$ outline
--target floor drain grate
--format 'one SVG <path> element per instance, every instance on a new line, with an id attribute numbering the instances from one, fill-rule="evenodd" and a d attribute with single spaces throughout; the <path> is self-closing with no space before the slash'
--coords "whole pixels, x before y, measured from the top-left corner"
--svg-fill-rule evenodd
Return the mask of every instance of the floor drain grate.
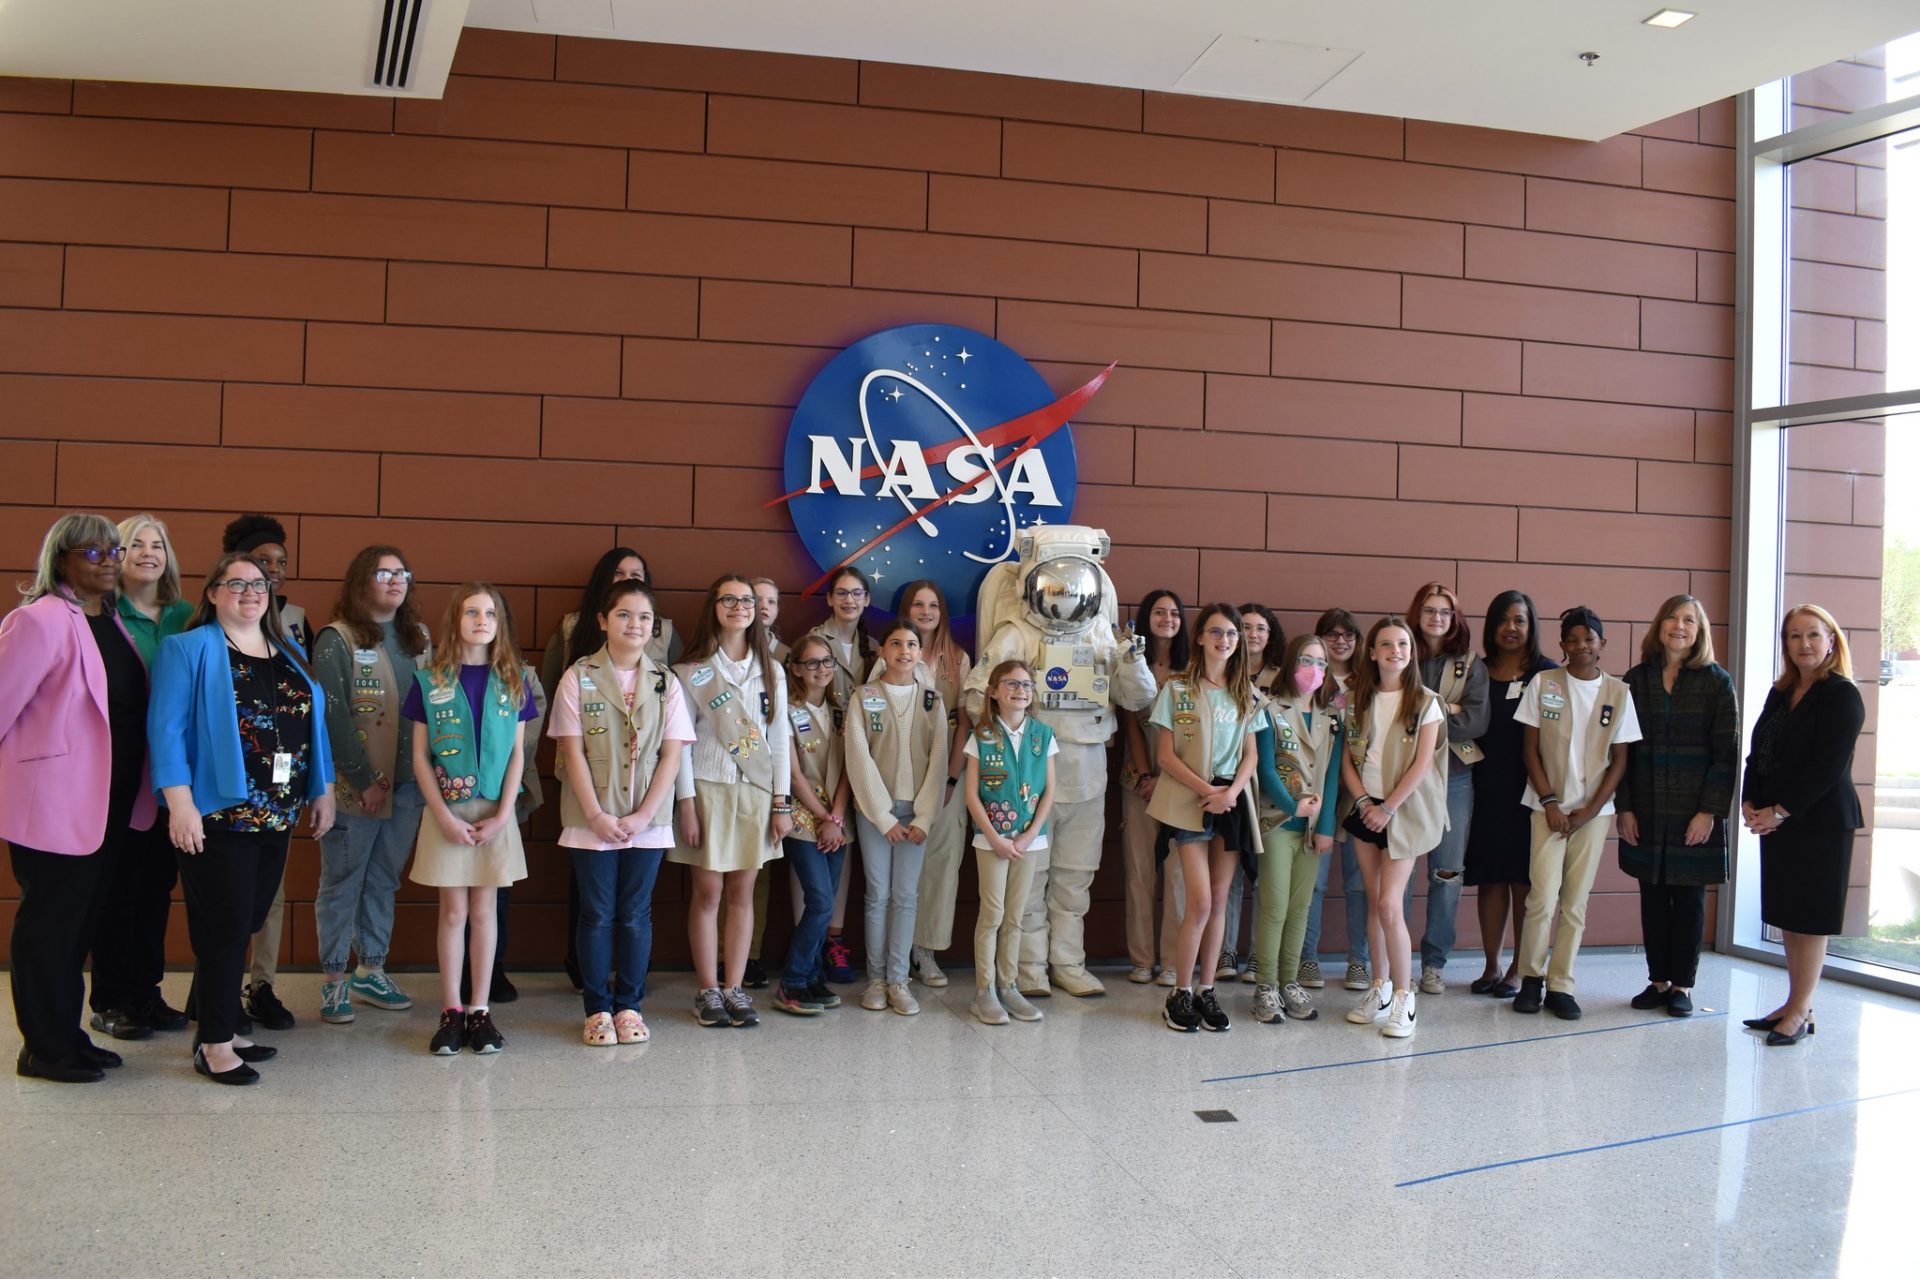
<path id="1" fill-rule="evenodd" d="M 1195 1110 L 1195 1115 L 1205 1124 L 1237 1122 L 1236 1116 L 1229 1110 L 1218 1109 Z"/>

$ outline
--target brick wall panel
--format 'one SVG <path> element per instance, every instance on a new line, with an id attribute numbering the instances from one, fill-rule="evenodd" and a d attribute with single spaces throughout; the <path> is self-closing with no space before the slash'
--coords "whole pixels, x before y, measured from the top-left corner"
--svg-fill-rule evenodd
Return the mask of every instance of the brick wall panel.
<path id="1" fill-rule="evenodd" d="M 1504 337 L 1526 337 L 1588 345 L 1636 348 L 1640 335 L 1640 303 L 1633 298 L 1474 280 L 1410 277 L 1405 281 L 1402 323 L 1405 328 Z"/>
<path id="2" fill-rule="evenodd" d="M 324 194 L 285 195 L 273 193 L 237 191 L 233 193 L 231 250 L 538 266 L 545 258 L 546 210 L 530 207 Z"/>
<path id="3" fill-rule="evenodd" d="M 630 398 L 670 401 L 707 401 L 792 407 L 811 379 L 834 354 L 834 350 L 730 342 L 627 338 L 623 343 L 622 394 Z"/>
<path id="4" fill-rule="evenodd" d="M 615 149 L 403 135 L 363 135 L 323 131 L 316 134 L 312 181 L 315 191 L 610 208 L 624 207 L 626 178 L 625 154 Z"/>
<path id="5" fill-rule="evenodd" d="M 597 83 L 635 85 L 716 93 L 729 93 L 826 102 L 851 103 L 856 100 L 860 66 L 851 60 L 807 57 L 747 50 L 640 43 L 628 41 L 563 37 L 558 42 L 556 73 L 557 79 Z"/>
<path id="6" fill-rule="evenodd" d="M 1642 461 L 1638 463 L 1638 510 L 1645 512 L 1725 517 L 1730 517 L 1732 484 L 1730 467 L 1690 463 Z"/>
<path id="7" fill-rule="evenodd" d="M 1140 255 L 1139 303 L 1143 306 L 1179 310 L 1388 326 L 1400 322 L 1401 283 L 1398 275 L 1382 272 L 1207 256 L 1148 253 Z"/>
<path id="8" fill-rule="evenodd" d="M 1121 130 L 1139 130 L 1142 116 L 1141 91 L 1116 86 L 1072 83 L 970 71 L 869 62 L 861 64 L 858 99 L 862 105 L 1052 122 Z"/>
<path id="9" fill-rule="evenodd" d="M 1837 213 L 1852 214 L 1857 212 L 1855 166 L 1842 162 L 1815 158 L 1796 163 L 1790 171 L 1789 200 L 1791 207 L 1821 209 Z"/>
<path id="10" fill-rule="evenodd" d="M 1211 200 L 1207 250 L 1221 255 L 1328 264 L 1376 270 L 1416 272 L 1434 275 L 1460 275 L 1463 267 L 1463 228 L 1457 224 L 1341 211 L 1223 200 Z"/>
<path id="11" fill-rule="evenodd" d="M 1695 413 L 1695 449 L 1694 456 L 1696 461 L 1730 464 L 1732 460 L 1732 417 L 1730 413 L 1700 411 Z"/>
<path id="12" fill-rule="evenodd" d="M 1197 372 L 1118 366 L 1093 398 L 1073 420 L 1075 424 L 1096 423 L 1198 430 L 1203 424 L 1205 409 L 1205 375 Z M 1082 386 L 1107 366 L 1037 362 L 1033 365 L 1058 395 L 1064 395 Z"/>
<path id="13" fill-rule="evenodd" d="M 1526 215 L 1525 180 L 1519 176 L 1339 155 L 1285 152 L 1279 158 L 1275 190 L 1277 203 L 1515 227 L 1522 226 Z"/>
<path id="14" fill-rule="evenodd" d="M 691 280 L 588 272 L 395 262 L 388 270 L 386 319 L 393 323 L 593 333 L 691 337 L 696 329 L 698 283 Z"/>
<path id="15" fill-rule="evenodd" d="M 1856 578 L 1789 572 L 1784 577 L 1784 597 L 1795 602 L 1817 602 L 1848 629 L 1874 630 L 1880 626 L 1882 599 L 1880 582 L 1869 578 Z"/>
<path id="16" fill-rule="evenodd" d="M 1886 269 L 1888 224 L 1880 219 L 1796 208 L 1791 214 L 1790 235 L 1793 256 L 1797 259 L 1812 260 L 1882 271 Z"/>
<path id="17" fill-rule="evenodd" d="M 878 330 L 905 323 L 938 322 L 957 324 L 991 334 L 994 330 L 994 303 L 990 299 L 849 288 L 826 288 L 742 281 L 706 281 L 702 287 L 701 337 L 710 341 L 776 343 L 824 347 L 836 350 Z"/>
<path id="18" fill-rule="evenodd" d="M 600 554 L 616 543 L 612 526 L 606 523 L 528 525 L 524 523 L 470 520 L 306 517 L 302 522 L 305 572 L 337 581 L 360 547 L 386 541 L 404 548 L 416 574 L 429 581 L 456 582 L 479 576 L 499 584 L 530 585 L 566 581 L 582 575 Z"/>
<path id="19" fill-rule="evenodd" d="M 1153 589 L 1171 589 L 1185 601 L 1199 598 L 1199 568 L 1200 552 L 1194 549 L 1141 547 L 1123 541 L 1126 530 L 1109 530 L 1115 537 L 1115 555 L 1108 564 L 1125 617 L 1133 617 L 1135 606 Z"/>
<path id="20" fill-rule="evenodd" d="M 1269 199 L 1273 189 L 1274 152 L 1265 148 L 1224 142 L 1011 122 L 1005 125 L 1004 176 L 1251 200 Z"/>
<path id="21" fill-rule="evenodd" d="M 1887 342 L 1887 325 L 1877 321 L 1857 320 L 1854 324 L 1856 352 L 1853 363 L 1858 369 L 1884 372 L 1888 366 L 1886 346 Z"/>
<path id="22" fill-rule="evenodd" d="M 304 130 L 257 128 L 223 125 L 79 118 L 0 115 L 0 175 L 165 183 L 210 186 L 240 186 L 299 190 L 307 187 L 310 135 Z"/>
<path id="23" fill-rule="evenodd" d="M 0 502 L 24 505 L 28 504 L 49 505 L 55 501 L 55 444 L 50 441 L 10 441 L 0 441 Z"/>
<path id="24" fill-rule="evenodd" d="M 1527 179 L 1526 224 L 1528 229 L 1715 250 L 1732 242 L 1733 202 L 1651 191 L 1636 191 L 1536 178 Z"/>
<path id="25" fill-rule="evenodd" d="M 1446 548 L 1459 556 L 1495 560 L 1516 557 L 1518 517 L 1513 507 L 1476 505 L 1459 502 L 1433 503 L 1314 494 L 1276 495 L 1268 496 L 1267 550 L 1335 555 L 1394 556 L 1419 548 L 1409 542 L 1408 529 L 1445 530 Z"/>
<path id="26" fill-rule="evenodd" d="M 57 245 L 0 243 L 0 306 L 31 307 L 56 307 L 60 305 L 62 289 L 63 250 Z"/>
<path id="27" fill-rule="evenodd" d="M 1449 500 L 1462 496 L 1515 506 L 1534 505 L 1632 512 L 1635 506 L 1636 478 L 1635 463 L 1629 459 L 1532 454 L 1485 449 L 1456 449 L 1409 445 L 1400 448 L 1398 496 L 1404 499 Z"/>
<path id="28" fill-rule="evenodd" d="M 803 160 L 956 173 L 997 174 L 1000 166 L 1000 122 L 976 118 L 883 109 L 721 96 L 709 99 L 707 149 L 711 153 Z"/>
<path id="29" fill-rule="evenodd" d="M 673 402 L 549 397 L 544 406 L 541 453 L 547 458 L 737 465 L 751 459 L 776 467 L 781 460 L 790 413 L 785 409 L 715 404 L 690 404 Z"/>
<path id="30" fill-rule="evenodd" d="M 1729 306 L 1694 304 L 1645 298 L 1641 303 L 1640 346 L 1646 350 L 1719 357 L 1731 359 L 1734 352 L 1734 327 L 1732 310 Z"/>
<path id="31" fill-rule="evenodd" d="M 1520 511 L 1520 558 L 1528 561 L 1570 564 L 1616 565 L 1624 563 L 1648 567 L 1688 569 L 1726 564 L 1729 556 L 1730 526 L 1725 518 L 1611 513 L 1605 511 L 1525 508 Z"/>
<path id="32" fill-rule="evenodd" d="M 703 465 L 695 468 L 693 521 L 697 527 L 737 530 L 755 530 L 782 533 L 792 529 L 792 521 L 784 507 L 765 505 L 781 488 L 781 475 L 779 471 Z"/>
<path id="33" fill-rule="evenodd" d="M 1734 273 L 1735 259 L 1733 254 L 1702 251 L 1697 254 L 1696 277 L 1696 295 L 1699 302 L 1730 305 L 1735 301 Z"/>
<path id="34" fill-rule="evenodd" d="M 1187 489 L 1168 487 L 1103 486 L 1082 484 L 1076 498 L 1074 520 L 1110 530 L 1125 529 L 1134 544 L 1247 549 L 1264 549 L 1266 541 L 1266 497 L 1255 492 L 1220 492 L 1213 488 Z"/>
<path id="35" fill-rule="evenodd" d="M 301 376 L 301 327 L 297 322 L 177 316 L 153 316 L 71 311 L 0 310 L 0 371 L 111 376 L 298 381 Z"/>
<path id="36" fill-rule="evenodd" d="M 1620 403 L 1673 404 L 1712 410 L 1730 409 L 1732 360 L 1645 352 L 1618 351 L 1527 342 L 1524 389 L 1530 395 L 1601 400 Z"/>
<path id="37" fill-rule="evenodd" d="M 136 249 L 72 247 L 67 254 L 65 305 L 83 309 L 377 322 L 383 317 L 387 270 L 384 263 L 306 257 Z"/>
<path id="38" fill-rule="evenodd" d="M 1145 129 L 1152 132 L 1259 144 L 1292 149 L 1332 152 L 1397 159 L 1403 155 L 1403 122 L 1398 118 L 1229 99 L 1150 92 L 1145 95 Z"/>
<path id="39" fill-rule="evenodd" d="M 978 237 L 861 229 L 854 236 L 853 282 L 855 286 L 955 293 L 985 293 L 999 296 L 1128 306 L 1141 299 L 1142 287 L 1136 267 L 1139 256 L 1129 250 Z"/>
<path id="40" fill-rule="evenodd" d="M 1650 139 L 1643 144 L 1644 186 L 1653 189 L 1730 200 L 1735 196 L 1736 156 L 1726 148 L 1694 145 L 1685 142 Z"/>
<path id="41" fill-rule="evenodd" d="M 1883 526 L 1885 513 L 1885 481 L 1883 476 L 1863 476 L 1853 476 L 1853 522 L 1862 525 Z"/>
<path id="42" fill-rule="evenodd" d="M 57 114 L 70 114 L 72 105 L 73 83 L 67 80 L 39 78 L 0 77 L 0 111 Z"/>
<path id="43" fill-rule="evenodd" d="M 80 80 L 74 84 L 73 114 L 138 119 L 358 130 L 389 131 L 394 119 L 394 100 L 381 97 L 326 94 L 185 84 L 155 84 Z"/>
<path id="44" fill-rule="evenodd" d="M 1513 393 L 1521 389 L 1521 343 L 1489 338 L 1274 321 L 1272 372 L 1276 375 Z"/>
<path id="45" fill-rule="evenodd" d="M 1790 522 L 1787 527 L 1785 571 L 1790 574 L 1821 574 L 1833 577 L 1867 578 L 1876 583 L 1882 569 L 1884 541 L 1880 528 L 1840 524 Z"/>
<path id="46" fill-rule="evenodd" d="M 1630 187 L 1641 185 L 1642 141 L 1629 133 L 1595 142 L 1514 133 L 1507 131 L 1411 119 L 1406 122 L 1406 160 L 1507 173 L 1519 173 Z"/>
<path id="47" fill-rule="evenodd" d="M 1136 479 L 1135 458 L 1137 436 L 1150 433 L 1123 426 L 1075 424 L 1073 430 L 1076 448 L 1076 460 L 1080 482 L 1119 485 L 1134 483 Z"/>
<path id="48" fill-rule="evenodd" d="M 541 436 L 540 401 L 535 397 L 319 386 L 284 386 L 229 383 L 222 388 L 205 387 L 218 396 L 219 439 L 226 444 L 259 447 L 296 440 L 342 450 L 365 451 L 393 441 L 412 449 L 468 456 L 536 456 Z"/>
<path id="49" fill-rule="evenodd" d="M 1206 378 L 1206 424 L 1209 429 L 1305 436 L 1327 433 L 1347 438 L 1454 444 L 1461 442 L 1461 396 L 1457 392 L 1369 384 L 1210 374 Z"/>
<path id="50" fill-rule="evenodd" d="M 201 494 L 223 506 L 231 506 L 231 495 L 270 488 L 295 475 L 310 488 L 301 501 L 305 511 L 333 514 L 373 514 L 379 459 L 373 455 L 278 449 L 207 449 L 190 446 L 137 445 L 118 443 L 67 442 L 60 445 L 59 503 L 69 506 L 143 508 L 158 494 Z"/>
<path id="51" fill-rule="evenodd" d="M 677 151 L 698 151 L 704 142 L 705 100 L 698 94 L 580 84 L 452 76 L 441 99 L 403 99 L 398 104 L 393 127 L 399 133 Z"/>
<path id="52" fill-rule="evenodd" d="M 1687 300 L 1696 297 L 1694 256 L 1682 248 L 1471 226 L 1466 228 L 1465 275 L 1476 278 Z"/>
<path id="53" fill-rule="evenodd" d="M 851 270 L 851 231 L 845 228 L 644 213 L 604 213 L 585 210 L 553 209 L 549 229 L 548 265 L 553 267 L 831 284 L 848 283 Z"/>
<path id="54" fill-rule="evenodd" d="M 1592 608 L 1608 623 L 1631 619 L 1648 620 L 1664 599 L 1689 590 L 1689 574 L 1683 569 L 1589 566 L 1527 562 L 1511 563 L 1464 560 L 1459 562 L 1457 590 L 1470 607 L 1481 608 L 1503 590 L 1522 589 L 1533 597 L 1541 618 L 1557 617 L 1565 609 L 1582 604 Z M 1623 642 L 1618 649 L 1611 646 L 1603 665 L 1617 673 L 1632 665 L 1631 646 Z M 1549 655 L 1557 656 L 1557 629 L 1544 646 Z"/>
<path id="55" fill-rule="evenodd" d="M 1202 550 L 1198 599 L 1215 600 L 1262 600 L 1279 610 L 1314 612 L 1339 604 L 1362 618 L 1363 629 L 1374 616 L 1402 611 L 1410 581 L 1433 580 L 1452 581 L 1454 565 L 1451 560 L 1410 558 L 1403 551 L 1383 556 L 1327 555 L 1219 550 Z"/>
<path id="56" fill-rule="evenodd" d="M 1393 496 L 1395 446 L 1335 438 L 1311 438 L 1241 435 L 1209 430 L 1200 434 L 1144 431 L 1136 437 L 1136 463 L 1140 475 L 1153 477 L 1156 483 L 1190 488 L 1268 492 L 1324 492 L 1328 475 L 1343 476 L 1344 492 L 1359 496 Z"/>
<path id="57" fill-rule="evenodd" d="M 1789 468 L 1785 500 L 1786 517 L 1791 521 L 1845 524 L 1852 522 L 1854 477 L 1844 473 Z"/>
<path id="58" fill-rule="evenodd" d="M 428 456 L 388 452 L 380 460 L 380 515 L 401 518 L 432 518 L 445 515 L 447 492 L 494 493 L 511 492 L 531 510 L 547 512 L 584 511 L 643 511 L 663 524 L 690 523 L 692 512 L 692 472 L 688 467 L 595 461 L 589 462 Z"/>
<path id="59" fill-rule="evenodd" d="M 627 205 L 632 210 L 915 229 L 927 226 L 928 178 L 922 174 L 883 169 L 762 159 L 636 151 L 629 154 Z"/>
<path id="60" fill-rule="evenodd" d="M 1496 396 L 1468 393 L 1465 397 L 1463 442 L 1473 447 L 1521 449 L 1573 454 L 1595 454 L 1686 461 L 1694 457 L 1692 414 L 1686 409 L 1514 396 Z"/>
<path id="61" fill-rule="evenodd" d="M 1200 252 L 1207 244 L 1207 204 L 1199 197 L 1150 192 L 1114 190 L 1039 182 L 933 174 L 929 180 L 926 226 L 931 230 L 1061 242 Z"/>
<path id="62" fill-rule="evenodd" d="M 1256 320 L 1140 309 L 1086 307 L 1030 302 L 1001 303 L 999 338 L 1031 358 L 1119 362 L 1165 368 L 1261 373 L 1267 372 L 1267 323 Z"/>
<path id="63" fill-rule="evenodd" d="M 1692 143 L 1698 139 L 1698 114 L 1696 109 L 1689 109 L 1673 116 L 1630 130 L 1632 134 L 1649 138 L 1658 138 Z"/>
<path id="64" fill-rule="evenodd" d="M 56 181 L 0 178 L 0 238 L 81 244 L 92 243 L 218 249 L 226 245 L 227 194 L 223 191 L 183 187 L 143 186 L 120 183 Z"/>
<path id="65" fill-rule="evenodd" d="M 214 383 L 107 378 L 0 375 L 0 403 L 7 407 L 0 415 L 0 436 L 70 440 L 122 440 L 153 443 L 214 444 L 220 442 L 220 389 Z"/>
<path id="66" fill-rule="evenodd" d="M 553 79 L 554 73 L 556 36 L 506 31 L 470 26 L 463 30 L 457 45 L 451 71 L 454 75 L 507 77 L 538 80 Z"/>
<path id="67" fill-rule="evenodd" d="M 821 575 L 791 532 L 713 530 L 622 524 L 618 530 L 619 544 L 637 547 L 662 566 L 654 570 L 663 586 L 704 593 L 712 581 L 724 573 L 771 576 L 785 585 L 794 596 Z M 697 609 L 687 611 L 689 625 Z M 890 589 L 880 585 L 883 595 Z"/>
<path id="68" fill-rule="evenodd" d="M 437 328 L 313 323 L 308 327 L 306 380 L 315 384 L 377 386 L 413 389 L 600 395 L 617 395 L 619 378 L 619 339 L 613 337 Z"/>

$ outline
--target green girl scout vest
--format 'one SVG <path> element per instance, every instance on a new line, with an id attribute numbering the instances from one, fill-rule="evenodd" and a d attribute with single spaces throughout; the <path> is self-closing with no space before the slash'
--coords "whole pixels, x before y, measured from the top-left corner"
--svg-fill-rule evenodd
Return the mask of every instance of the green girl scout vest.
<path id="1" fill-rule="evenodd" d="M 1047 771 L 1048 748 L 1053 736 L 1047 725 L 1028 714 L 1017 752 L 996 717 L 974 730 L 978 761 L 979 792 L 982 803 L 994 832 L 1010 840 L 1026 830 L 1044 791 Z"/>
<path id="2" fill-rule="evenodd" d="M 649 789 L 663 742 L 668 673 L 643 652 L 635 670 L 633 707 L 629 709 L 606 647 L 572 667 L 578 677 L 581 739 L 592 788 L 603 811 L 617 818 L 632 813 Z M 570 786 L 561 785 L 562 825 L 586 829 L 591 823 Z M 662 802 L 650 827 L 669 826 L 673 813 L 672 802 Z M 564 778 L 565 754 L 558 754 L 560 774 Z"/>
<path id="3" fill-rule="evenodd" d="M 726 750 L 745 781 L 772 794 L 784 793 L 789 780 L 773 778 L 772 753 L 764 733 L 771 719 L 772 693 L 764 688 L 750 706 L 748 696 L 722 674 L 715 663 L 708 661 L 682 664 L 676 669 L 685 683 L 693 714 L 710 722 L 715 738 Z"/>
<path id="4" fill-rule="evenodd" d="M 494 725 L 493 731 L 478 735 L 459 677 L 442 684 L 428 667 L 416 671 L 414 678 L 421 692 L 429 735 L 429 753 L 442 798 L 450 804 L 477 799 L 499 800 L 506 766 L 520 735 L 518 720 L 521 704 L 509 696 L 495 671 L 489 670 L 481 713 Z M 475 750 L 476 735 L 481 738 L 479 749 Z"/>

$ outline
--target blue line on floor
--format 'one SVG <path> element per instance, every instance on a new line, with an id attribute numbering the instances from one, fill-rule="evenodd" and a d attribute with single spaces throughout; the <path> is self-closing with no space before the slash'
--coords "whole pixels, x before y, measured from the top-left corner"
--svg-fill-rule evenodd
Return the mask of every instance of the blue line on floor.
<path id="1" fill-rule="evenodd" d="M 1272 1070 L 1248 1074 L 1202 1079 L 1203 1084 L 1235 1082 L 1353 1066 L 1388 1064 L 1430 1056 L 1508 1047 L 1562 1039 L 1667 1025 L 1683 1024 L 1725 1017 L 1726 1012 L 1707 1012 L 1687 1019 L 1667 1018 L 1617 1026 L 1430 1050 L 1393 1056 L 1377 1057 Z"/>
<path id="2" fill-rule="evenodd" d="M 1626 1147 L 1804 1115 L 1920 1093 L 1920 1087 L 1820 1104 L 1742 1119 L 1574 1149 L 1531 1156 L 1466 1168 L 1396 1183 L 1396 1188 L 1406 1188 L 1480 1172 Z"/>

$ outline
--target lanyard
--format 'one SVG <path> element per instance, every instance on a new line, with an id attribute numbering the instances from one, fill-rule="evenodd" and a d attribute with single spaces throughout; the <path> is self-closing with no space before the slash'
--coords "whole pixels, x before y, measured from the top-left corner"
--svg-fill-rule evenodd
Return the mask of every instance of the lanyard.
<path id="1" fill-rule="evenodd" d="M 266 704 L 271 720 L 274 738 L 274 750 L 271 761 L 271 782 L 283 786 L 292 780 L 292 755 L 284 750 L 280 730 L 279 717 L 287 709 L 279 706 L 271 670 L 278 652 L 270 646 L 268 655 L 263 659 L 254 658 L 240 649 L 228 638 L 228 647 L 243 658 L 250 690 L 257 695 L 259 682 L 265 681 L 265 697 L 259 699 Z"/>

